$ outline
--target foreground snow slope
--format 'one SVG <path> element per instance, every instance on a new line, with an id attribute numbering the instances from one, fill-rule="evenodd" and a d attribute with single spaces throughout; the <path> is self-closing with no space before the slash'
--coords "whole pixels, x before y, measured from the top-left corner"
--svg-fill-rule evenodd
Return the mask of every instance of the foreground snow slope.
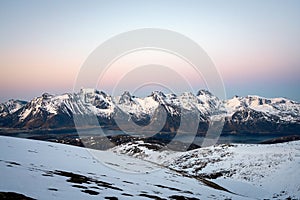
<path id="1" fill-rule="evenodd" d="M 112 151 L 117 153 L 130 155 L 134 157 L 160 164 L 168 168 L 193 177 L 200 177 L 205 178 L 226 188 L 233 192 L 249 197 L 257 199 L 285 199 L 290 197 L 296 199 L 300 199 L 300 141 L 268 145 L 246 144 L 237 144 L 229 145 L 225 144 L 208 147 L 185 152 L 160 151 L 154 150 L 160 147 L 153 148 L 154 144 L 146 144 L 142 141 L 116 146 Z"/>
<path id="2" fill-rule="evenodd" d="M 112 152 L 99 151 L 53 143 L 0 136 L 0 191 L 7 192 L 5 191 L 20 193 L 32 198 L 39 199 L 102 199 L 112 197 L 116 197 L 120 199 L 169 199 L 183 197 L 193 197 L 197 199 L 249 199 L 249 198 L 221 190 L 215 189 L 206 185 L 198 180 L 184 176 L 179 173 L 139 159 L 130 157 L 126 155 L 118 155 Z"/>

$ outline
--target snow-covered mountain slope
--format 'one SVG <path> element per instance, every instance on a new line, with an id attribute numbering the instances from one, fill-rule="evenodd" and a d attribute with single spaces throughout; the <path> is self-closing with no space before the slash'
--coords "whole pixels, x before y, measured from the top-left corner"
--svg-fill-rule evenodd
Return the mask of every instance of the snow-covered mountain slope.
<path id="1" fill-rule="evenodd" d="M 4 103 L 1 103 L 0 106 L 0 127 L 8 127 L 12 125 L 13 123 L 13 119 L 16 112 L 17 112 L 25 106 L 27 102 L 19 100 L 12 100 L 12 99 Z"/>
<path id="2" fill-rule="evenodd" d="M 151 97 L 139 98 L 136 97 L 131 95 L 128 91 L 126 91 L 120 96 L 116 96 L 118 97 L 113 98 L 114 102 L 114 105 L 122 112 L 126 113 L 129 121 L 132 117 L 136 122 L 139 121 L 145 121 L 144 124 L 147 124 L 150 120 L 150 119 L 154 114 L 159 105 L 159 103 L 152 98 Z"/>
<path id="3" fill-rule="evenodd" d="M 0 136 L 0 192 L 12 192 L 21 194 L 36 199 L 252 199 L 245 196 L 231 193 L 221 186 L 186 176 L 164 167 L 124 155 L 118 155 L 111 152 L 103 151 L 90 150 L 83 148 L 54 143 L 7 137 Z M 230 186 L 228 182 L 223 186 Z"/>
<path id="4" fill-rule="evenodd" d="M 238 144 L 226 145 L 226 144 L 197 149 L 185 152 L 174 152 L 169 150 L 165 150 L 161 147 L 156 145 L 145 143 L 142 141 L 135 141 L 137 142 L 124 144 L 113 148 L 111 151 L 121 154 L 124 154 L 161 165 L 184 174 L 199 178 L 205 178 L 226 188 L 230 188 L 230 191 L 255 199 L 286 199 L 290 197 L 292 199 L 298 199 L 300 195 L 300 141 L 268 145 L 260 145 Z"/>
<path id="5" fill-rule="evenodd" d="M 14 113 L 12 122 L 10 125 L 11 127 L 28 128 L 55 128 L 74 127 L 73 116 L 76 115 L 96 115 L 100 118 L 107 119 L 111 118 L 112 114 L 114 110 L 114 105 L 110 96 L 102 92 L 92 89 L 82 89 L 79 93 L 71 94 L 69 93 L 61 95 L 52 95 L 45 92 L 41 97 L 37 97 L 32 100 L 19 109 L 18 111 Z"/>
<path id="6" fill-rule="evenodd" d="M 281 120 L 293 122 L 300 122 L 300 106 L 297 102 L 283 98 L 267 98 L 256 96 L 239 97 L 235 96 L 234 98 L 230 99 L 227 101 L 225 101 L 225 107 L 229 115 L 233 115 L 234 112 L 247 108 L 249 108 L 255 110 L 255 111 L 264 113 L 268 115 L 274 115 L 279 116 Z"/>
<path id="7" fill-rule="evenodd" d="M 294 101 L 282 98 L 266 98 L 255 96 L 249 96 L 245 97 L 235 97 L 231 99 L 224 102 L 224 105 L 227 111 L 227 116 L 223 130 L 223 132 L 228 133 L 267 133 L 296 134 L 300 134 L 300 104 Z"/>
<path id="8" fill-rule="evenodd" d="M 5 127 L 26 128 L 33 129 L 74 127 L 74 115 L 91 116 L 96 116 L 101 125 L 114 129 L 127 128 L 134 124 L 135 130 L 140 128 L 147 132 L 148 125 L 158 121 L 163 123 L 158 131 L 171 132 L 193 132 L 190 127 L 198 127 L 197 131 L 198 135 L 205 135 L 212 121 L 225 121 L 223 129 L 223 133 L 231 134 L 234 133 L 269 133 L 292 134 L 300 134 L 300 104 L 294 101 L 282 98 L 266 98 L 254 96 L 238 97 L 223 101 L 219 99 L 208 91 L 202 89 L 195 95 L 189 92 L 186 92 L 180 95 L 170 94 L 164 94 L 163 92 L 155 91 L 148 96 L 143 98 L 132 96 L 129 92 L 125 92 L 120 96 L 113 97 L 103 92 L 92 89 L 82 89 L 77 93 L 58 95 L 51 95 L 46 93 L 39 97 L 35 98 L 26 104 L 13 102 L 0 105 L 0 126 Z M 185 119 L 181 119 L 184 115 Z M 118 126 L 122 123 L 122 127 Z"/>
<path id="9" fill-rule="evenodd" d="M 46 127 L 51 127 L 55 125 L 56 118 L 60 119 L 65 121 L 65 126 L 70 126 L 71 122 L 70 123 L 71 119 L 72 111 L 69 109 L 75 105 L 72 101 L 72 96 L 69 94 L 67 94 L 56 96 L 45 93 L 41 97 L 37 97 L 32 100 L 16 113 L 17 115 L 15 118 L 15 124 L 12 126 L 19 127 L 33 128 Z"/>
<path id="10" fill-rule="evenodd" d="M 20 114 L 21 120 L 27 117 L 25 113 L 31 113 L 31 109 L 35 109 L 36 113 L 42 110 L 47 112 L 47 113 L 56 115 L 60 112 L 66 114 L 70 116 L 76 114 L 88 114 L 92 113 L 93 114 L 106 116 L 110 115 L 113 111 L 113 106 L 112 102 L 111 97 L 103 92 L 98 91 L 93 89 L 82 89 L 79 93 L 73 94 L 65 94 L 56 96 L 47 94 L 43 94 L 42 97 L 38 97 L 31 101 L 27 109 L 26 109 Z"/>
<path id="11" fill-rule="evenodd" d="M 6 101 L 8 102 L 2 103 L 0 105 L 0 117 L 4 117 L 10 114 L 12 114 L 19 110 L 21 108 L 27 103 L 26 101 L 16 100 L 10 99 L 12 100 Z"/>
<path id="12" fill-rule="evenodd" d="M 101 117 L 105 117 L 108 118 L 112 117 L 112 115 L 114 111 L 115 105 L 114 105 L 112 97 L 102 91 L 100 91 L 93 89 L 81 89 L 79 93 L 72 94 L 77 98 L 77 99 L 76 103 L 79 104 L 83 102 L 84 106 L 83 111 L 82 109 L 81 113 L 86 114 L 91 114 L 91 113 Z M 79 99 L 82 101 L 78 102 L 78 100 Z M 72 111 L 74 115 L 74 110 L 72 110 Z"/>

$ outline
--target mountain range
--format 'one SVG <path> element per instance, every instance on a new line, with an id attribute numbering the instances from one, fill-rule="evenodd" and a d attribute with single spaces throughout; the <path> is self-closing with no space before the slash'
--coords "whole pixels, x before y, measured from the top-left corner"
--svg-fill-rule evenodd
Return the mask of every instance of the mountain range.
<path id="1" fill-rule="evenodd" d="M 76 93 L 68 93 L 60 95 L 53 95 L 46 93 L 29 101 L 11 100 L 0 104 L 0 127 L 6 129 L 16 129 L 39 130 L 70 128 L 75 128 L 74 119 L 75 116 L 96 116 L 100 125 L 109 129 L 122 129 L 128 124 L 133 124 L 140 130 L 148 131 L 148 127 L 159 127 L 158 131 L 167 132 L 188 132 L 191 127 L 196 127 L 197 135 L 205 135 L 210 125 L 216 120 L 223 119 L 222 134 L 300 134 L 300 103 L 284 98 L 266 98 L 257 96 L 235 97 L 223 101 L 206 90 L 199 90 L 196 95 L 189 92 L 182 93 L 181 95 L 169 94 L 165 94 L 159 91 L 152 92 L 149 96 L 142 98 L 136 97 L 125 91 L 122 95 L 113 97 L 104 92 L 93 89 L 82 89 Z M 92 126 L 87 120 L 85 127 Z M 155 122 L 159 123 L 155 126 L 149 126 Z"/>

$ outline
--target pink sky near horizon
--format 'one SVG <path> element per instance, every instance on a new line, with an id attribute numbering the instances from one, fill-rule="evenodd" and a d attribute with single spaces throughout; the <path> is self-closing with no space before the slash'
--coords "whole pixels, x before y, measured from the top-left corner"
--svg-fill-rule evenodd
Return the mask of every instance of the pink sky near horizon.
<path id="1" fill-rule="evenodd" d="M 128 31 L 146 27 L 167 29 L 183 34 L 199 44 L 213 61 L 218 69 L 224 81 L 227 96 L 254 94 L 270 97 L 282 96 L 300 101 L 299 85 L 300 63 L 300 2 L 291 0 L 283 1 L 247 1 L 243 2 L 232 0 L 225 3 L 217 0 L 209 2 L 199 1 L 183 2 L 166 1 L 158 3 L 152 2 L 142 3 L 136 0 L 129 3 L 125 1 L 120 2 L 114 1 L 109 2 L 97 1 L 88 3 L 80 0 L 74 3 L 60 2 L 38 2 L 30 0 L 26 2 L 18 1 L 0 2 L 0 68 L 1 72 L 0 85 L 0 103 L 12 98 L 29 100 L 46 92 L 57 94 L 72 92 L 75 81 L 82 65 L 93 50 L 99 45 L 113 36 Z M 195 89 L 204 87 L 202 81 L 188 74 L 193 71 L 181 69 L 181 74 L 186 75 Z M 113 86 L 119 78 L 116 70 L 107 75 L 105 89 Z M 170 67 L 179 68 L 183 63 L 170 63 Z M 160 62 L 172 62 L 167 57 L 165 61 L 160 58 Z"/>
<path id="2" fill-rule="evenodd" d="M 32 95 L 39 95 L 43 92 L 71 92 L 78 73 L 82 64 L 86 60 L 85 56 L 79 54 L 60 55 L 55 52 L 48 51 L 45 48 L 45 51 L 22 50 L 1 54 L 1 69 L 0 90 L 5 91 L 7 87 L 18 95 L 17 91 L 40 91 Z M 282 66 L 286 61 L 279 57 L 275 58 L 271 56 L 262 58 L 255 55 L 236 55 L 232 57 L 228 56 L 221 57 L 210 54 L 225 83 L 234 84 L 244 83 L 245 79 L 254 81 L 264 79 L 270 81 L 284 78 L 297 77 L 299 73 L 299 68 L 292 70 L 286 70 Z M 98 89 L 102 89 L 101 84 L 104 90 L 109 90 L 109 85 L 115 85 L 122 75 L 130 70 L 130 66 L 121 70 L 122 61 L 117 64 L 114 68 L 109 70 L 102 81 L 99 85 Z M 180 69 L 175 65 L 183 67 L 185 63 L 175 63 L 168 57 L 164 55 L 167 59 L 163 61 L 161 56 L 156 62 L 154 59 L 153 63 L 167 64 L 169 61 L 169 66 Z M 196 80 L 191 73 L 192 71 L 181 68 L 181 73 L 188 78 L 192 85 L 197 86 Z M 144 63 L 151 63 L 149 59 L 145 59 Z M 203 83 L 199 83 L 199 89 L 203 88 Z M 31 96 L 30 92 L 27 101 Z M 88 52 L 85 53 L 87 57 Z M 138 63 L 143 63 L 139 61 Z"/>

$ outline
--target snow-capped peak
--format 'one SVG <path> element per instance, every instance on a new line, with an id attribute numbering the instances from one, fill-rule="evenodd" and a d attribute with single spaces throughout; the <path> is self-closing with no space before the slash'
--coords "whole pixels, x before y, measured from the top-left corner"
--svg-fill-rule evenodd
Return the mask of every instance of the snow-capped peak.
<path id="1" fill-rule="evenodd" d="M 166 97 L 166 96 L 163 92 L 159 91 L 153 91 L 150 96 L 152 96 L 154 100 L 160 102 L 164 102 L 164 100 Z"/>
<path id="2" fill-rule="evenodd" d="M 134 102 L 130 93 L 128 92 L 130 91 L 125 91 L 120 97 L 118 103 L 119 104 L 132 104 L 130 103 Z"/>
<path id="3" fill-rule="evenodd" d="M 300 116 L 300 104 L 296 102 L 283 98 L 266 98 L 254 95 L 249 95 L 245 97 L 240 97 L 236 96 L 229 100 L 225 101 L 225 106 L 227 110 L 228 114 L 233 114 L 234 112 L 248 108 L 252 109 L 256 111 L 279 116 L 281 119 L 287 121 L 296 120 L 296 121 L 300 119 L 299 114 Z"/>
<path id="4" fill-rule="evenodd" d="M 20 109 L 27 103 L 26 101 L 16 100 L 11 99 L 7 101 L 8 102 L 2 103 L 0 105 L 0 115 L 1 117 L 5 117 L 7 115 L 12 114 L 19 110 Z"/>

